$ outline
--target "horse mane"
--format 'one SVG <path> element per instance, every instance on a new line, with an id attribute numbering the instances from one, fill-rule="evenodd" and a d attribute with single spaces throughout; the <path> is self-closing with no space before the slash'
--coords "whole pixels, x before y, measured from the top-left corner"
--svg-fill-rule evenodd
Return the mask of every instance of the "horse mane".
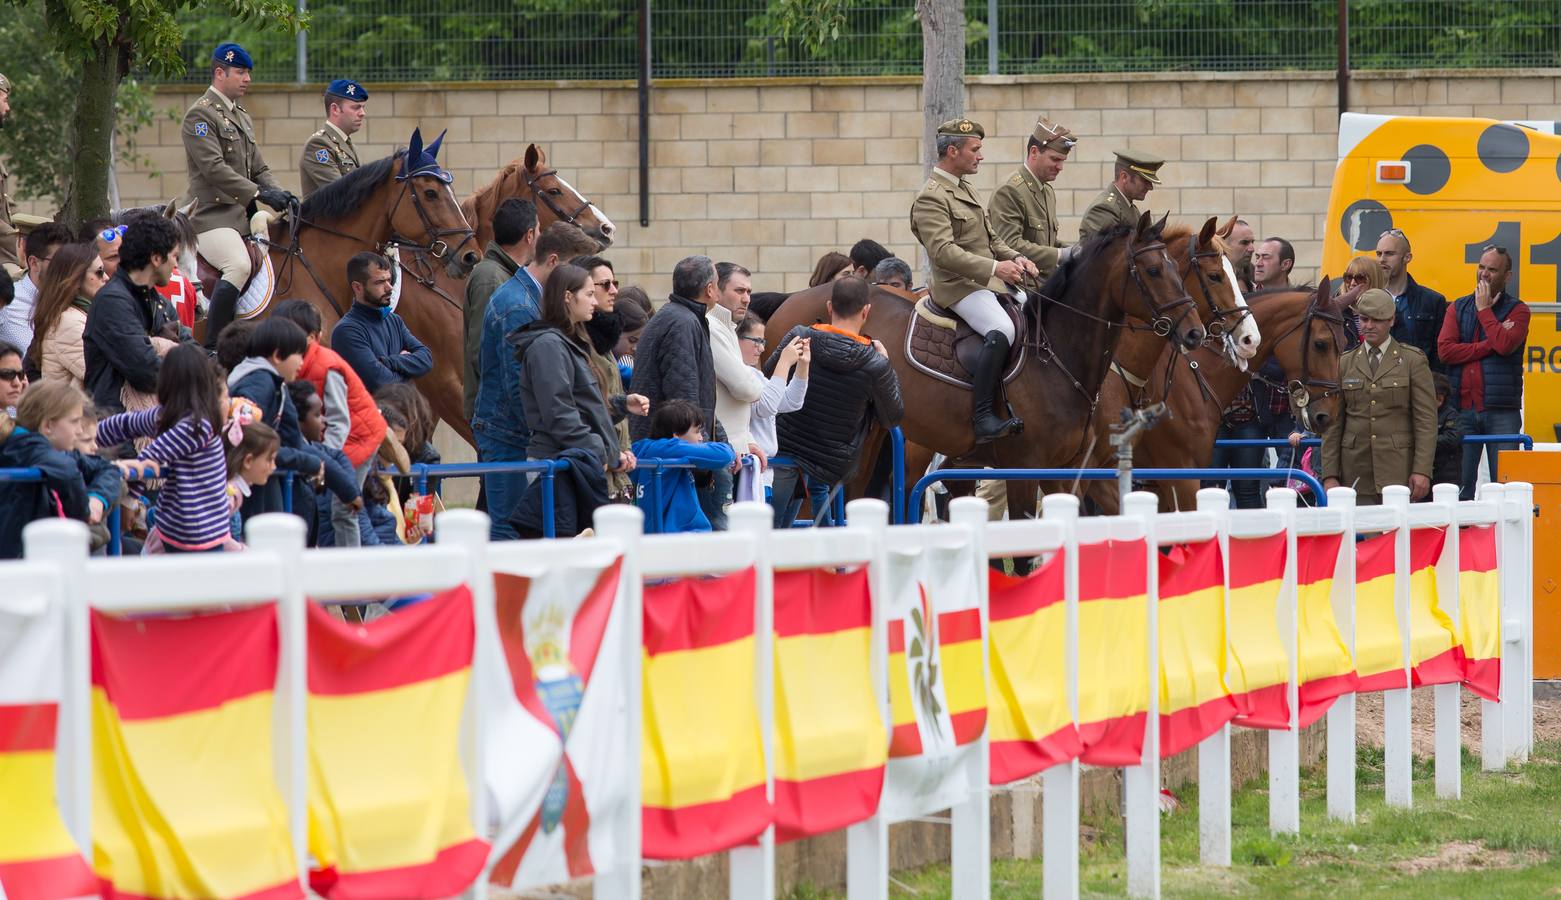
<path id="1" fill-rule="evenodd" d="M 1128 234 L 1133 230 L 1124 225 L 1116 225 L 1097 234 L 1083 243 L 1072 257 L 1056 269 L 1041 286 L 1041 294 L 1046 301 L 1058 301 L 1071 290 L 1075 277 L 1094 262 L 1119 238 Z M 1027 308 L 1037 308 L 1041 304 L 1026 304 Z"/>
<path id="2" fill-rule="evenodd" d="M 1243 296 L 1249 303 L 1256 299 L 1261 299 L 1279 294 L 1301 292 L 1312 293 L 1316 292 L 1316 285 L 1312 283 L 1299 284 L 1257 289 L 1251 292 L 1243 292 Z"/>
<path id="3" fill-rule="evenodd" d="M 367 202 L 374 192 L 391 174 L 398 160 L 404 156 L 406 148 L 398 148 L 393 154 L 365 165 L 320 188 L 302 202 L 301 214 L 305 219 L 332 220 L 341 218 L 355 211 Z"/>
<path id="4" fill-rule="evenodd" d="M 502 167 L 490 182 L 476 190 L 469 199 L 472 210 L 477 216 L 470 221 L 488 221 L 496 207 L 496 196 L 501 186 L 512 173 L 519 171 L 522 165 L 521 160 L 513 160 Z"/>

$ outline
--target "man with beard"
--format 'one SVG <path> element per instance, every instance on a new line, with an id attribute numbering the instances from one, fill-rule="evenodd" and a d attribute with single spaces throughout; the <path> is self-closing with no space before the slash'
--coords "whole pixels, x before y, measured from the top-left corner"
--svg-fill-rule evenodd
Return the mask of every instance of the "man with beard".
<path id="1" fill-rule="evenodd" d="M 330 345 L 352 367 L 371 394 L 387 383 L 408 382 L 427 374 L 432 368 L 432 352 L 414 336 L 401 318 L 391 310 L 392 273 L 390 261 L 377 253 L 365 251 L 353 256 L 348 262 L 347 273 L 353 294 L 353 305 L 332 330 Z"/>

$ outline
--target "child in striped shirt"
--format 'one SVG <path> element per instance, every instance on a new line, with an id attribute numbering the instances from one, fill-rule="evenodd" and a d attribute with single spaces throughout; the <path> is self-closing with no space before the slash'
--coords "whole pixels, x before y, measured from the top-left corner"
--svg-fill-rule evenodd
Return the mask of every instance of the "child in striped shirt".
<path id="1" fill-rule="evenodd" d="M 227 455 L 222 435 L 221 376 L 202 350 L 194 344 L 183 344 L 170 351 L 159 370 L 157 385 L 157 408 L 112 416 L 98 423 L 98 444 L 112 446 L 135 438 L 152 437 L 138 458 L 158 462 L 164 482 L 155 504 L 155 523 L 146 543 L 143 553 L 175 553 L 219 551 L 231 542 Z"/>

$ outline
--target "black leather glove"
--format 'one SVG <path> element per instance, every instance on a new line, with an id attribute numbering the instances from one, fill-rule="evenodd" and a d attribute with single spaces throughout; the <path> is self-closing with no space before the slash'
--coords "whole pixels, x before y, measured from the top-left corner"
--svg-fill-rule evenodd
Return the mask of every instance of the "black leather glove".
<path id="1" fill-rule="evenodd" d="M 289 192 L 281 189 L 269 188 L 263 188 L 258 193 L 256 199 L 279 212 L 286 211 L 290 204 L 297 203 L 297 198 Z"/>

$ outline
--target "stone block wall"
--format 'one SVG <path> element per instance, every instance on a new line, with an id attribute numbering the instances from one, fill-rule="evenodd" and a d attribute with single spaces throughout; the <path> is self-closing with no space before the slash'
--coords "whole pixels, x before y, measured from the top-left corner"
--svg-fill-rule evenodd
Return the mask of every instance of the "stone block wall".
<path id="1" fill-rule="evenodd" d="M 445 159 L 463 196 L 494 177 L 498 168 L 537 142 L 565 177 L 612 217 L 621 237 L 610 252 L 623 282 L 643 284 L 655 298 L 667 293 L 672 264 L 691 251 L 740 262 L 756 271 L 756 289 L 800 289 L 819 255 L 870 236 L 919 266 L 908 222 L 908 205 L 922 181 L 920 79 L 798 80 L 663 82 L 653 88 L 650 157 L 650 223 L 639 225 L 637 94 L 625 83 L 373 86 L 366 132 L 358 138 L 365 160 L 386 154 L 418 125 L 429 138 L 447 128 Z M 1337 88 L 1326 73 L 1155 74 L 1151 75 L 983 76 L 967 80 L 967 112 L 987 128 L 986 160 L 974 181 L 984 195 L 1012 172 L 1037 114 L 1044 113 L 1074 130 L 1082 140 L 1056 184 L 1064 239 L 1075 237 L 1079 216 L 1108 178 L 1112 149 L 1126 145 L 1165 157 L 1164 186 L 1149 196 L 1147 207 L 1188 221 L 1240 212 L 1262 236 L 1279 235 L 1295 242 L 1299 276 L 1312 277 L 1320 260 L 1326 206 L 1336 156 Z M 1352 82 L 1351 108 L 1360 112 L 1483 116 L 1506 119 L 1561 119 L 1555 72 L 1357 74 Z M 300 146 L 320 124 L 319 88 L 258 85 L 245 103 L 255 117 L 265 155 L 287 185 L 296 185 Z M 150 165 L 121 168 L 118 182 L 126 203 L 148 203 L 181 193 L 186 178 L 177 120 L 170 118 L 137 136 Z M 181 87 L 158 91 L 158 106 L 180 113 L 198 93 Z"/>

